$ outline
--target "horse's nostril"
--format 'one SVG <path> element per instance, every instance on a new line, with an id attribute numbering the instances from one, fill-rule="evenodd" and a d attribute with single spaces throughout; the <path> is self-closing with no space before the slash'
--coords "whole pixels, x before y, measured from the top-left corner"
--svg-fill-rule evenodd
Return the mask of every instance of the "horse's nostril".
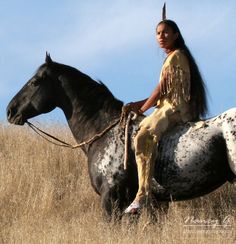
<path id="1" fill-rule="evenodd" d="M 16 111 L 17 110 L 13 108 L 15 107 L 10 107 L 12 108 L 8 108 L 7 111 L 7 119 L 10 120 L 14 115 Z"/>
<path id="2" fill-rule="evenodd" d="M 7 119 L 10 119 L 11 117 L 11 109 L 8 109 L 7 112 Z"/>

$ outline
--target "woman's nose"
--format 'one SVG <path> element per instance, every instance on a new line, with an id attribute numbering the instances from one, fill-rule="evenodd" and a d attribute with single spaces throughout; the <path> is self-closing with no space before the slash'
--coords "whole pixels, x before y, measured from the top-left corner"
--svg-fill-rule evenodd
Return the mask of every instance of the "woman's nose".
<path id="1" fill-rule="evenodd" d="M 161 35 L 157 35 L 157 41 L 159 41 L 163 40 L 163 36 Z"/>
<path id="2" fill-rule="evenodd" d="M 159 39 L 164 39 L 164 33 L 160 33 L 159 35 Z"/>

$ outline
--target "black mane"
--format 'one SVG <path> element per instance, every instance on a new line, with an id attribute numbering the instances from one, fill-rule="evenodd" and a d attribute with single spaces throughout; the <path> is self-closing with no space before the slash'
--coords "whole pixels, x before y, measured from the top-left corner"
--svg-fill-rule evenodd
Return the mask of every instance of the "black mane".
<path id="1" fill-rule="evenodd" d="M 107 87 L 101 80 L 95 81 L 89 76 L 83 73 L 79 70 L 71 66 L 55 62 L 51 63 L 45 63 L 38 68 L 37 72 L 40 72 L 41 70 L 50 69 L 50 73 L 51 72 L 58 77 L 61 76 L 65 76 L 71 84 L 73 86 L 73 90 L 79 92 L 80 96 L 84 103 L 86 103 L 86 107 L 92 100 L 97 102 L 93 106 L 94 110 L 101 108 L 108 113 L 114 110 L 120 111 L 123 105 L 123 102 L 114 97 L 112 93 Z"/>

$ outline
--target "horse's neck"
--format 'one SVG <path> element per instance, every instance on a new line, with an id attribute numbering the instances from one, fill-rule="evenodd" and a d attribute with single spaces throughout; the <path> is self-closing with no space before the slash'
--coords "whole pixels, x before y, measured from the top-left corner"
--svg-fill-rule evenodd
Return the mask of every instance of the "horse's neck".
<path id="1" fill-rule="evenodd" d="M 60 107 L 63 111 L 65 115 L 69 125 L 74 137 L 78 141 L 76 142 L 81 142 L 89 139 L 101 131 L 117 118 L 119 117 L 122 105 L 122 103 L 114 99 L 114 101 L 109 101 L 102 103 L 98 104 L 98 101 L 93 97 L 85 97 L 88 95 L 84 94 L 82 89 L 79 93 L 84 95 L 81 97 L 75 92 L 71 88 L 71 91 L 66 91 L 61 92 L 60 98 L 61 104 L 60 102 Z M 100 99 L 106 100 L 106 96 Z"/>
<path id="2" fill-rule="evenodd" d="M 73 134 L 77 142 L 87 141 L 102 131 L 109 125 L 117 118 L 119 117 L 119 112 L 107 113 L 102 108 L 97 111 L 93 111 L 91 115 L 90 113 L 86 113 L 89 109 L 91 112 L 91 105 L 89 106 L 81 109 L 81 105 L 80 107 L 75 107 L 73 110 L 73 115 L 68 121 L 68 123 Z M 83 110 L 88 110 L 86 111 Z"/>

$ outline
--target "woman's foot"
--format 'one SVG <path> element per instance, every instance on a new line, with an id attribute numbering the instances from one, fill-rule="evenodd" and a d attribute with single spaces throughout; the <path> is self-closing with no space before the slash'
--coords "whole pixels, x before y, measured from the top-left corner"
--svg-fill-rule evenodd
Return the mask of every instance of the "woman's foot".
<path id="1" fill-rule="evenodd" d="M 137 201 L 135 201 L 131 203 L 128 208 L 125 208 L 127 209 L 123 212 L 126 214 L 137 214 L 141 208 L 141 204 Z"/>

